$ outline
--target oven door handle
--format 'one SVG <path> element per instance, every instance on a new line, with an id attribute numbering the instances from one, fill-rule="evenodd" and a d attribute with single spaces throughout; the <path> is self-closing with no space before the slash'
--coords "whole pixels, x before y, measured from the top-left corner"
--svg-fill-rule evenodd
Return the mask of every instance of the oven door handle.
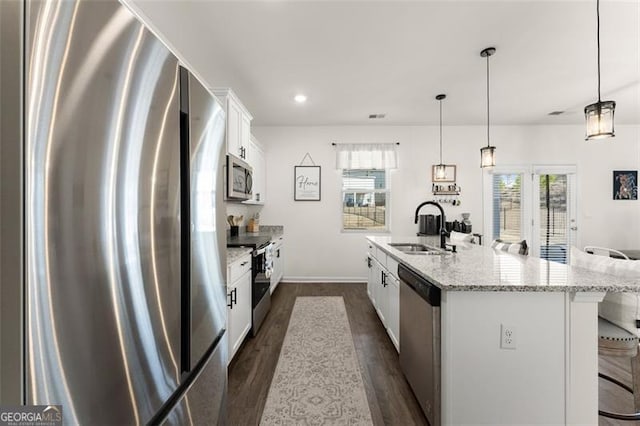
<path id="1" fill-rule="evenodd" d="M 265 253 L 267 249 L 268 248 L 273 244 L 269 244 L 257 250 L 254 250 L 253 253 L 253 257 L 255 257 Z"/>

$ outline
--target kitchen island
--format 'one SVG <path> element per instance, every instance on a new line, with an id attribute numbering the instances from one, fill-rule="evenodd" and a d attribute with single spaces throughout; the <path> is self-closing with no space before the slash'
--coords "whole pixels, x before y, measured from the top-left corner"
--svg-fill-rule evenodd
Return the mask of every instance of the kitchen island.
<path id="1" fill-rule="evenodd" d="M 505 253 L 486 247 L 471 245 L 457 245 L 457 253 L 428 255 L 410 254 L 400 251 L 390 245 L 398 243 L 418 243 L 438 247 L 438 237 L 367 237 L 369 249 L 379 259 L 388 259 L 387 265 L 402 265 L 440 289 L 441 397 L 440 420 L 444 424 L 598 424 L 598 398 L 597 307 L 607 291 L 637 291 L 638 286 L 630 280 L 547 261 L 538 258 Z M 505 348 L 502 340 L 504 327 L 513 330 L 512 348 Z M 400 332 L 399 347 L 403 352 L 403 338 Z"/>

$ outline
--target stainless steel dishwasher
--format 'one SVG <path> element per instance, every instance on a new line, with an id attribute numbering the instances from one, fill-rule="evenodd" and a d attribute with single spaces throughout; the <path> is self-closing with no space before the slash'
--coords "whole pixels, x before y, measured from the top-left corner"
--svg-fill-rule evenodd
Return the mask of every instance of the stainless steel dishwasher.
<path id="1" fill-rule="evenodd" d="M 441 359 L 440 338 L 441 334 L 440 313 L 441 292 L 439 288 L 400 264 L 398 268 L 398 273 L 400 280 L 400 352 L 399 357 L 402 370 L 414 393 L 418 402 L 431 426 L 439 426 L 441 417 Z"/>

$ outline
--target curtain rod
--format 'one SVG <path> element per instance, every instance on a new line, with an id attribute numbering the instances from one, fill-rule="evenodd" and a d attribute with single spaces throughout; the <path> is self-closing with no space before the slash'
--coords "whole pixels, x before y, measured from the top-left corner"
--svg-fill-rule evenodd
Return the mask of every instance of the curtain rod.
<path id="1" fill-rule="evenodd" d="M 331 145 L 334 146 L 338 145 L 337 143 L 333 142 L 332 141 Z M 395 142 L 395 145 L 400 145 L 400 144 L 399 142 Z"/>

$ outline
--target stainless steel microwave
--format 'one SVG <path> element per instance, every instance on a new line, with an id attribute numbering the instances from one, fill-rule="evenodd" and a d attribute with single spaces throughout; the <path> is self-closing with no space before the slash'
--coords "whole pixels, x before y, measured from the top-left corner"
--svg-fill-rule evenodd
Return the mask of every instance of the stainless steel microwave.
<path id="1" fill-rule="evenodd" d="M 227 198 L 237 200 L 248 200 L 252 198 L 252 186 L 253 182 L 252 178 L 253 171 L 250 165 L 239 158 L 232 155 L 227 155 Z"/>

